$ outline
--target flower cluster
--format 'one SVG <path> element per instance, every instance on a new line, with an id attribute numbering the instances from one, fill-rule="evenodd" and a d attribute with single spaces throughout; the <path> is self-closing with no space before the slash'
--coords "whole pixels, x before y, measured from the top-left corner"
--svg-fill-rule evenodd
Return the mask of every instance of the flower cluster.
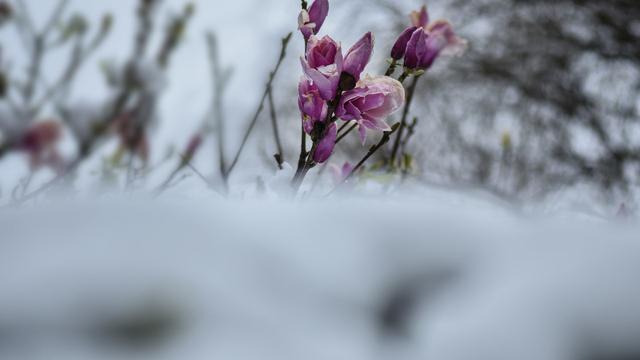
<path id="1" fill-rule="evenodd" d="M 300 59 L 304 75 L 299 82 L 299 107 L 302 117 L 303 131 L 313 139 L 313 147 L 309 158 L 315 163 L 322 163 L 327 161 L 333 152 L 338 136 L 337 121 L 354 122 L 358 125 L 362 142 L 365 142 L 367 129 L 378 131 L 388 131 L 391 127 L 384 121 L 388 116 L 399 109 L 404 103 L 404 89 L 401 83 L 390 77 L 374 77 L 367 75 L 363 76 L 363 71 L 370 61 L 373 52 L 374 38 L 372 33 L 365 33 L 344 55 L 340 43 L 328 36 L 318 37 L 317 35 L 328 13 L 329 5 L 327 0 L 316 0 L 308 10 L 303 9 L 300 15 L 300 30 L 305 39 L 306 47 L 305 55 Z"/>

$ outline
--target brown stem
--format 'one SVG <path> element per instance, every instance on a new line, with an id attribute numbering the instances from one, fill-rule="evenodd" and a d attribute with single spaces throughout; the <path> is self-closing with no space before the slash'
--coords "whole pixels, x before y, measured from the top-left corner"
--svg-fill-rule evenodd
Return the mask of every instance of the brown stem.
<path id="1" fill-rule="evenodd" d="M 225 186 L 227 186 L 225 144 L 225 125 L 223 115 L 223 95 L 229 82 L 231 74 L 231 70 L 224 70 L 220 63 L 217 39 L 213 32 L 208 32 L 206 38 L 209 55 L 209 61 L 211 70 L 213 89 L 212 110 L 212 128 L 215 129 L 215 134 L 217 146 L 218 167 Z"/>
<path id="2" fill-rule="evenodd" d="M 390 166 L 393 167 L 395 163 L 399 148 L 400 148 L 402 138 L 404 129 L 407 125 L 407 119 L 414 96 L 418 81 L 421 76 L 414 76 L 411 84 L 407 92 L 407 97 L 401 120 L 399 126 L 398 133 L 395 140 L 392 150 L 390 158 Z"/>
<path id="3" fill-rule="evenodd" d="M 352 131 L 359 125 L 356 123 L 352 125 L 348 130 L 338 137 L 335 143 L 336 144 L 337 144 Z M 345 125 L 347 124 L 349 123 L 345 123 Z"/>
<path id="4" fill-rule="evenodd" d="M 338 120 L 334 115 L 336 108 L 340 101 L 342 96 L 342 89 L 338 87 L 337 97 L 329 103 L 327 115 L 323 123 L 327 125 L 324 130 L 324 132 L 315 139 L 311 151 L 303 155 L 304 150 L 301 152 L 296 172 L 292 182 L 294 190 L 298 189 L 310 169 L 315 166 L 311 158 L 313 155 L 317 147 L 320 140 L 326 135 L 326 131 L 328 131 L 329 125 Z"/>
<path id="5" fill-rule="evenodd" d="M 400 146 L 400 150 L 401 154 L 406 152 L 406 148 L 413 135 L 415 134 L 415 129 L 418 123 L 418 118 L 414 117 L 411 123 L 412 124 L 408 124 L 407 129 L 408 133 L 407 134 L 402 141 Z"/>
<path id="6" fill-rule="evenodd" d="M 315 142 L 312 147 L 312 148 L 308 153 L 304 162 L 298 169 L 292 181 L 292 187 L 294 191 L 294 194 L 297 193 L 309 171 L 316 165 L 313 161 L 312 158 L 313 153 L 317 150 L 318 142 Z"/>
<path id="7" fill-rule="evenodd" d="M 390 76 L 395 72 L 397 65 L 397 61 L 396 59 L 392 59 L 388 68 L 386 72 L 385 71 L 385 76 Z"/>
<path id="8" fill-rule="evenodd" d="M 307 151 L 307 144 L 306 146 L 307 135 L 305 131 L 304 130 L 304 126 L 302 122 L 301 125 L 301 146 L 297 169 L 295 174 L 294 179 L 300 174 L 306 162 L 307 157 L 309 154 Z"/>
<path id="9" fill-rule="evenodd" d="M 352 170 L 349 175 L 345 178 L 344 183 L 351 179 L 358 170 L 382 147 L 389 142 L 390 138 L 397 130 L 401 128 L 401 123 L 397 123 L 392 126 L 390 131 L 384 133 L 382 138 L 376 145 L 372 146 L 368 152 L 363 158 Z"/>
<path id="10" fill-rule="evenodd" d="M 186 164 L 183 160 L 181 162 L 163 182 L 156 190 L 154 193 L 154 197 L 156 197 L 160 195 L 166 191 L 170 186 L 173 181 L 178 174 L 185 168 Z"/>
<path id="11" fill-rule="evenodd" d="M 182 14 L 172 19 L 166 31 L 165 38 L 156 58 L 157 63 L 159 64 L 161 68 L 166 68 L 170 59 L 170 55 L 175 49 L 177 47 L 184 32 L 184 28 L 194 12 L 193 4 L 187 4 Z"/>
<path id="12" fill-rule="evenodd" d="M 411 74 L 407 71 L 404 71 L 398 79 L 398 80 L 400 83 L 404 83 L 404 82 L 408 77 Z"/>
<path id="13" fill-rule="evenodd" d="M 278 122 L 275 104 L 273 97 L 273 88 L 269 88 L 268 95 L 268 100 L 269 104 L 271 121 L 275 143 L 277 148 L 277 152 L 274 156 L 278 165 L 279 169 L 283 170 L 284 157 L 284 153 L 279 132 Z"/>
<path id="14" fill-rule="evenodd" d="M 349 121 L 345 121 L 343 125 L 341 125 L 337 132 L 339 134 L 348 126 L 350 122 Z"/>

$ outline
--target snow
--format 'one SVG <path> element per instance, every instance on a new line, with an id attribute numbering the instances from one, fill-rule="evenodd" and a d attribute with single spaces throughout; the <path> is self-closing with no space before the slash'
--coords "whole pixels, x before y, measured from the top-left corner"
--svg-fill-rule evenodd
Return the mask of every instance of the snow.
<path id="1" fill-rule="evenodd" d="M 154 201 L 137 197 L 83 202 L 54 201 L 34 207 L 2 210 L 0 225 L 0 358 L 41 359 L 301 359 L 492 359 L 581 359 L 584 354 L 640 351 L 636 340 L 640 334 L 640 290 L 636 275 L 640 270 L 640 251 L 635 224 L 617 223 L 567 216 L 562 219 L 517 215 L 497 203 L 467 195 L 434 192 L 409 199 L 400 197 L 382 199 L 348 198 L 304 202 L 166 198 Z M 131 344 L 104 329 L 115 320 L 135 318 L 149 312 L 173 319 L 169 331 L 148 344 Z M 381 326 L 380 314 L 394 294 L 408 287 L 414 296 L 400 330 Z"/>

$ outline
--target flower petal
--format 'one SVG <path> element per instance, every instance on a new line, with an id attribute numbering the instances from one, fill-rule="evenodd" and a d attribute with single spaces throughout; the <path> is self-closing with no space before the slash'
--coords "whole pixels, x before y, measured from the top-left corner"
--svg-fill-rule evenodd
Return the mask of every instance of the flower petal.
<path id="1" fill-rule="evenodd" d="M 359 127 L 358 129 L 361 142 L 362 145 L 365 145 L 367 136 L 367 132 L 366 128 L 363 123 L 359 123 Z"/>
<path id="2" fill-rule="evenodd" d="M 335 123 L 332 123 L 327 130 L 326 134 L 320 141 L 314 152 L 313 156 L 313 160 L 317 163 L 323 163 L 329 159 L 332 154 L 335 147 L 335 143 L 337 138 L 337 127 Z"/>
<path id="3" fill-rule="evenodd" d="M 315 24 L 314 30 L 314 34 L 317 34 L 320 30 L 328 14 L 329 10 L 329 0 L 316 0 L 310 7 L 308 11 L 310 21 Z"/>
<path id="4" fill-rule="evenodd" d="M 416 27 L 409 27 L 403 31 L 396 41 L 391 51 L 391 57 L 396 60 L 402 59 L 405 55 L 407 45 L 412 35 L 418 28 Z"/>
<path id="5" fill-rule="evenodd" d="M 368 32 L 350 49 L 344 59 L 344 66 L 343 71 L 353 76 L 357 81 L 360 77 L 360 75 L 371 59 L 374 45 L 374 39 L 372 33 Z"/>

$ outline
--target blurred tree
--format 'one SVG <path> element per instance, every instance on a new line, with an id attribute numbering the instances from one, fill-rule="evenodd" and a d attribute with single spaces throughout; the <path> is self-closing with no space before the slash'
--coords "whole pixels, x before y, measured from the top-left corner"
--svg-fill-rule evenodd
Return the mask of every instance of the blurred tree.
<path id="1" fill-rule="evenodd" d="M 431 0 L 429 6 L 448 15 L 464 37 L 469 38 L 471 46 L 463 58 L 433 69 L 421 90 L 422 106 L 414 111 L 419 120 L 418 134 L 406 150 L 422 159 L 426 179 L 479 185 L 510 199 L 531 199 L 580 184 L 593 186 L 610 200 L 628 196 L 639 180 L 640 158 L 640 1 L 634 0 L 473 0 Z M 397 19 L 394 31 L 399 32 L 407 26 L 406 12 L 421 3 L 377 0 L 376 4 Z"/>

